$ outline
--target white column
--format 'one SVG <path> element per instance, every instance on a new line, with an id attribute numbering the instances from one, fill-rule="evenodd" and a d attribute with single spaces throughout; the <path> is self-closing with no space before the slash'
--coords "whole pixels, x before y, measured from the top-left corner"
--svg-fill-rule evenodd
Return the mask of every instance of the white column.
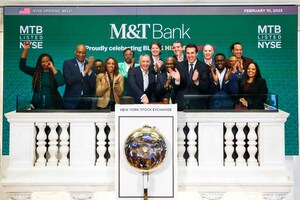
<path id="1" fill-rule="evenodd" d="M 48 146 L 49 158 L 47 164 L 47 166 L 57 166 L 58 164 L 58 157 L 57 159 L 58 151 L 58 133 L 56 132 L 57 124 L 58 123 L 47 123 L 47 124 L 50 128 L 50 132 L 48 137 L 49 141 L 49 148 Z"/>
<path id="2" fill-rule="evenodd" d="M 224 138 L 225 136 L 225 154 L 226 152 L 225 166 L 235 166 L 235 164 L 234 160 L 232 156 L 234 151 L 234 146 L 233 148 L 234 142 L 233 143 L 234 137 L 234 135 L 232 131 L 233 125 L 234 127 L 234 123 L 225 123 L 226 131 Z"/>
<path id="3" fill-rule="evenodd" d="M 196 139 L 197 139 L 195 131 L 194 132 L 196 125 L 197 127 L 197 123 L 188 123 L 189 131 L 188 135 L 187 133 L 188 144 L 188 148 L 187 148 L 189 155 L 189 157 L 187 161 L 187 165 L 190 166 L 197 166 L 198 164 L 196 159 L 195 156 L 197 150 L 196 143 Z"/>
<path id="4" fill-rule="evenodd" d="M 97 135 L 97 152 L 99 156 L 96 162 L 96 165 L 99 166 L 106 166 L 106 158 L 105 160 L 104 155 L 106 151 L 106 147 L 105 145 L 106 143 L 105 138 L 106 140 L 106 135 L 104 131 L 106 124 L 102 123 L 96 123 L 96 125 L 99 129 L 99 131 Z"/>
<path id="5" fill-rule="evenodd" d="M 36 161 L 35 166 L 39 166 L 38 167 L 42 166 L 46 166 L 46 161 L 45 157 L 46 149 L 46 141 L 47 137 L 45 131 L 46 123 L 36 123 L 36 127 L 37 126 L 39 130 L 37 134 L 37 157 L 38 157 Z"/>
<path id="6" fill-rule="evenodd" d="M 256 158 L 255 159 L 255 155 L 257 152 L 257 144 L 256 139 L 257 141 L 257 135 L 255 131 L 256 126 L 257 128 L 258 123 L 248 123 L 249 131 L 247 138 L 248 138 L 248 148 L 249 158 L 247 162 L 248 164 L 248 166 L 258 166 L 258 162 Z"/>
<path id="7" fill-rule="evenodd" d="M 69 134 L 67 130 L 69 126 L 69 123 L 59 123 L 60 127 L 61 127 L 62 131 L 60 135 L 60 148 L 61 157 L 59 161 L 59 166 L 69 166 L 69 160 L 67 156 L 69 152 Z"/>
<path id="8" fill-rule="evenodd" d="M 246 124 L 247 123 L 236 123 L 236 125 L 238 129 L 238 131 L 236 135 L 236 151 L 238 156 L 236 160 L 236 165 L 239 166 L 246 166 L 246 162 L 243 156 L 244 156 L 245 152 L 246 152 L 245 143 L 245 134 L 243 130 Z"/>
<path id="9" fill-rule="evenodd" d="M 107 166 L 114 166 L 115 162 L 115 125 L 113 124 L 108 124 L 108 125 L 110 128 L 110 132 L 108 136 L 109 142 L 108 152 L 110 153 L 110 157 L 107 163 Z"/>
<path id="10" fill-rule="evenodd" d="M 184 166 L 185 164 L 184 154 L 185 150 L 185 140 L 184 142 L 185 138 L 185 135 L 183 131 L 183 129 L 185 125 L 186 124 L 178 123 L 178 135 L 177 139 L 178 143 L 177 141 L 178 148 L 177 152 L 178 162 L 179 166 Z"/>

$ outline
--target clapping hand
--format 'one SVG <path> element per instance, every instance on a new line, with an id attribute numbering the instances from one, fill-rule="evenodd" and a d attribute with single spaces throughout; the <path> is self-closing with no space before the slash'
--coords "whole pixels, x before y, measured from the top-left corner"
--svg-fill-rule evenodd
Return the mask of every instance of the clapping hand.
<path id="1" fill-rule="evenodd" d="M 118 84 L 119 82 L 119 80 L 121 76 L 121 74 L 118 74 L 115 79 L 115 84 Z"/>
<path id="2" fill-rule="evenodd" d="M 176 67 L 174 70 L 170 68 L 168 70 L 172 78 L 173 77 L 176 81 L 180 81 L 180 74 L 178 70 L 177 69 Z"/>
<path id="3" fill-rule="evenodd" d="M 166 81 L 165 85 L 164 86 L 165 89 L 168 89 L 171 82 L 172 78 L 173 77 L 169 76 Z"/>
<path id="4" fill-rule="evenodd" d="M 231 69 L 227 69 L 227 71 L 225 75 L 225 82 L 228 81 L 231 73 Z"/>
<path id="5" fill-rule="evenodd" d="M 195 82 L 199 82 L 199 73 L 197 69 L 196 70 L 195 69 L 192 77 L 192 80 Z"/>
<path id="6" fill-rule="evenodd" d="M 90 56 L 87 61 L 88 61 L 88 63 L 85 68 L 84 73 L 87 74 L 91 72 L 92 70 L 92 69 L 94 62 L 94 57 L 92 56 Z"/>

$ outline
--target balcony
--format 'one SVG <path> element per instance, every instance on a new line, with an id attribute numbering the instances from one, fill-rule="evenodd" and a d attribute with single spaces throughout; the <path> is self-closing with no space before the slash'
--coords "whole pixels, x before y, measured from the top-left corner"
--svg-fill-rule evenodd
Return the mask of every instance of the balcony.
<path id="1" fill-rule="evenodd" d="M 248 110 L 247 112 L 178 112 L 177 148 L 178 170 L 178 192 L 193 192 L 203 199 L 224 199 L 229 192 L 237 192 L 256 193 L 260 199 L 289 199 L 293 190 L 293 182 L 285 166 L 284 141 L 284 127 L 289 114 L 280 110 L 269 112 L 257 112 Z M 9 164 L 5 178 L 2 182 L 5 191 L 10 199 L 32 199 L 32 194 L 39 192 L 66 192 L 73 199 L 96 199 L 97 193 L 115 192 L 115 112 L 19 112 L 13 111 L 5 115 L 10 124 L 10 147 Z"/>

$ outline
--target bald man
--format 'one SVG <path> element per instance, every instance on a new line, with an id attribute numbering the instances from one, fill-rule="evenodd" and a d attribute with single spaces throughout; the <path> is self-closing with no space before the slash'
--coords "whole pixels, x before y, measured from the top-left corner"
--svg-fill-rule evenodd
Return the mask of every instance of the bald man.
<path id="1" fill-rule="evenodd" d="M 64 107 L 67 109 L 92 109 L 92 103 L 91 98 L 95 90 L 96 76 L 92 70 L 93 65 L 94 61 L 94 57 L 90 57 L 89 59 L 85 59 L 87 54 L 85 45 L 81 44 L 76 46 L 75 52 L 75 58 L 68 60 L 64 61 L 63 66 L 63 74 L 66 84 L 66 86 L 63 98 L 64 102 Z"/>

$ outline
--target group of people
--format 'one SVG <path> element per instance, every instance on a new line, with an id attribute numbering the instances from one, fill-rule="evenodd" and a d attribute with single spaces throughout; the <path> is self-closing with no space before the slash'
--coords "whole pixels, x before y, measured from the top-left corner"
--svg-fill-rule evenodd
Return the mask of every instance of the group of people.
<path id="1" fill-rule="evenodd" d="M 208 44 L 203 47 L 203 60 L 198 59 L 198 47 L 194 44 L 188 44 L 184 47 L 180 41 L 174 41 L 173 46 L 174 55 L 166 58 L 165 60 L 161 59 L 162 47 L 160 43 L 155 41 L 150 44 L 150 55 L 142 54 L 136 63 L 134 57 L 134 51 L 128 48 L 123 51 L 124 62 L 118 63 L 115 57 L 107 57 L 104 62 L 99 59 L 95 60 L 93 56 L 87 58 L 87 51 L 85 45 L 79 43 L 75 50 L 75 58 L 63 62 L 63 73 L 57 70 L 50 55 L 41 53 L 37 61 L 36 67 L 30 67 L 26 65 L 27 54 L 31 44 L 28 40 L 24 44 L 24 49 L 21 56 L 19 67 L 25 73 L 32 76 L 33 97 L 31 102 L 34 109 L 90 109 L 95 106 L 100 109 L 113 109 L 123 96 L 132 96 L 136 104 L 144 104 L 161 102 L 166 100 L 170 103 L 176 103 L 179 110 L 185 110 L 187 106 L 197 109 L 233 109 L 238 107 L 248 109 L 264 109 L 264 105 L 268 92 L 266 81 L 262 78 L 258 65 L 251 59 L 243 56 L 242 44 L 237 42 L 231 45 L 232 56 L 227 59 L 223 53 L 214 54 L 214 47 Z M 63 98 L 59 95 L 58 87 L 66 84 Z M 186 103 L 189 95 L 198 97 Z M 96 102 L 90 97 L 97 97 Z"/>

